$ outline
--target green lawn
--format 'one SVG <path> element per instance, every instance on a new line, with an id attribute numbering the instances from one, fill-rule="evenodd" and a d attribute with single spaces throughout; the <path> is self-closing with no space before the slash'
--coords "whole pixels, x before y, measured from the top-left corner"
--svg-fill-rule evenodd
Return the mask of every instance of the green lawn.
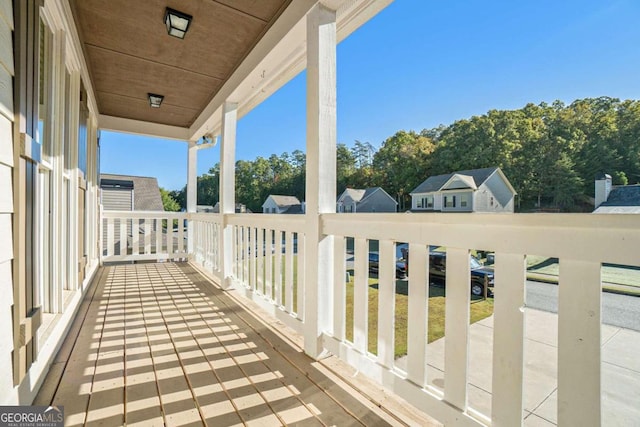
<path id="1" fill-rule="evenodd" d="M 406 281 L 396 281 L 395 308 L 395 358 L 407 355 L 408 302 Z M 444 289 L 436 286 L 430 286 L 428 330 L 427 340 L 429 343 L 443 337 L 445 324 L 445 300 Z M 370 278 L 368 292 L 368 351 L 377 355 L 378 295 L 377 286 L 378 282 L 377 278 Z M 353 341 L 354 282 L 352 278 L 347 284 L 346 299 L 346 339 Z M 471 308 L 471 324 L 488 317 L 493 313 L 493 298 L 485 300 L 480 299 L 472 301 Z"/>
<path id="2" fill-rule="evenodd" d="M 395 298 L 395 358 L 407 355 L 408 302 L 407 281 L 397 280 Z M 429 306 L 428 335 L 427 339 L 429 343 L 443 337 L 445 325 L 445 293 L 443 288 L 435 286 L 429 286 Z M 369 278 L 368 299 L 368 350 L 377 355 L 378 298 L 378 281 L 376 277 Z M 346 284 L 346 338 L 353 342 L 353 320 L 354 286 L 353 271 L 350 271 L 350 280 Z M 487 300 L 477 299 L 471 301 L 470 323 L 474 323 L 493 314 L 493 298 Z M 297 255 L 293 255 L 293 311 L 297 313 Z M 283 304 L 286 304 L 286 296 L 284 282 L 284 255 L 281 268 L 282 278 L 281 288 Z M 272 261 L 272 265 L 275 270 L 275 256 Z M 266 283 L 266 271 L 263 277 L 263 283 Z"/>

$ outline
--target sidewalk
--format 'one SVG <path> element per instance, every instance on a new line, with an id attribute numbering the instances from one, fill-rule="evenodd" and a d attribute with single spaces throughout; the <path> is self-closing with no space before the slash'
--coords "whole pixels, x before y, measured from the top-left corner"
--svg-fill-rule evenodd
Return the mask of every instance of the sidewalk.
<path id="1" fill-rule="evenodd" d="M 524 393 L 525 426 L 556 426 L 557 420 L 557 314 L 531 309 L 526 309 Z M 625 426 L 638 425 L 640 421 L 640 406 L 637 399 L 640 393 L 640 332 L 604 325 L 602 325 L 602 426 Z M 489 416 L 491 415 L 492 356 L 493 340 L 493 315 L 470 326 L 469 375 L 468 401 L 469 406 Z M 428 345 L 428 382 L 435 387 L 442 390 L 444 383 L 444 337 Z M 397 365 L 402 368 L 404 357 L 396 361 Z"/>

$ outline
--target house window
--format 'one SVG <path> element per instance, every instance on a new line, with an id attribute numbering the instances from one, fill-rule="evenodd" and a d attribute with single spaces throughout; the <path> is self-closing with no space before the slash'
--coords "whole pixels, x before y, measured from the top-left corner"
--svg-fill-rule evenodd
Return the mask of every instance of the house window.
<path id="1" fill-rule="evenodd" d="M 467 207 L 468 205 L 469 199 L 469 195 L 467 194 L 465 194 L 460 196 L 460 206 L 463 207 Z"/>
<path id="2" fill-rule="evenodd" d="M 456 196 L 454 195 L 452 196 L 444 196 L 444 204 L 446 208 L 455 208 L 456 206 Z"/>
<path id="3" fill-rule="evenodd" d="M 422 198 L 422 205 L 421 207 L 426 209 L 433 208 L 433 196 L 427 196 Z"/>
<path id="4" fill-rule="evenodd" d="M 41 19 L 40 22 L 39 47 L 39 101 L 38 124 L 38 135 L 37 140 L 42 146 L 42 153 L 45 161 L 50 162 L 53 155 L 52 150 L 52 140 L 50 119 L 52 115 L 52 110 L 53 106 L 51 100 L 53 64 L 52 57 L 52 35 L 49 29 Z"/>
<path id="5" fill-rule="evenodd" d="M 493 207 L 494 205 L 494 197 L 492 197 L 494 196 L 490 197 L 490 206 Z"/>
<path id="6" fill-rule="evenodd" d="M 434 201 L 433 195 L 429 195 L 419 198 L 417 201 L 417 208 L 428 209 L 432 209 L 433 207 L 433 199 Z"/>

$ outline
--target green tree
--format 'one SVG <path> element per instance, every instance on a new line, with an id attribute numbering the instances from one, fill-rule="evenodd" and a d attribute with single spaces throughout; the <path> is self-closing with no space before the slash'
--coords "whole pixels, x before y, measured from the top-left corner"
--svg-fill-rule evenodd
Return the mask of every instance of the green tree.
<path id="1" fill-rule="evenodd" d="M 181 208 L 178 202 L 171 196 L 170 192 L 160 187 L 160 192 L 164 209 L 165 211 L 172 212 L 180 212 Z"/>
<path id="2" fill-rule="evenodd" d="M 384 189 L 398 201 L 400 210 L 405 210 L 410 204 L 410 192 L 425 179 L 425 177 L 430 175 L 430 156 L 435 147 L 431 139 L 425 136 L 426 132 L 418 135 L 415 131 L 400 131 L 384 141 L 380 149 L 374 154 L 373 165 L 377 175 L 377 181 L 383 184 Z"/>

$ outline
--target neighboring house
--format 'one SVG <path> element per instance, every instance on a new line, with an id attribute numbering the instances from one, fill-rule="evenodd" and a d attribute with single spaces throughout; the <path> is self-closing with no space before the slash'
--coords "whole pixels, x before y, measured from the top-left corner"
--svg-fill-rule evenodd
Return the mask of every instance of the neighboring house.
<path id="1" fill-rule="evenodd" d="M 241 203 L 236 203 L 235 206 L 235 213 L 252 213 L 252 211 L 246 207 L 247 206 Z M 215 202 L 217 203 L 211 208 L 213 209 L 209 212 L 217 213 L 220 213 L 220 206 L 219 202 Z"/>
<path id="2" fill-rule="evenodd" d="M 197 205 L 196 210 L 197 213 L 214 213 L 214 207 L 210 205 Z M 219 212 L 219 209 L 218 211 L 215 212 Z M 218 206 L 218 204 L 215 205 Z"/>
<path id="3" fill-rule="evenodd" d="M 613 186 L 611 176 L 607 174 L 602 173 L 596 176 L 595 187 L 595 209 L 593 213 L 604 213 L 609 214 L 613 213 L 626 214 L 640 214 L 640 185 L 635 185 Z"/>
<path id="4" fill-rule="evenodd" d="M 337 200 L 337 204 L 336 211 L 340 213 L 343 212 L 397 212 L 397 203 L 385 190 L 380 187 L 374 187 L 365 189 L 356 189 L 348 188 L 341 194 Z"/>
<path id="5" fill-rule="evenodd" d="M 305 210 L 304 202 L 300 202 L 298 198 L 294 196 L 273 195 L 269 195 L 265 202 L 262 204 L 263 213 L 282 214 L 303 214 Z"/>
<path id="6" fill-rule="evenodd" d="M 101 194 L 100 201 L 105 211 L 164 211 L 164 208 L 158 184 L 157 179 L 152 177 L 146 177 L 122 175 L 110 174 L 100 174 L 100 184 Z M 114 223 L 115 236 L 120 236 L 120 222 Z M 127 220 L 127 229 L 128 235 L 132 235 L 132 225 L 131 220 Z M 103 241 L 106 241 L 107 235 L 106 226 L 103 232 Z M 141 219 L 140 224 L 145 222 Z"/>
<path id="7" fill-rule="evenodd" d="M 145 177 L 111 174 L 100 174 L 101 202 L 104 210 L 151 211 L 164 211 L 162 200 L 158 184 L 157 179 L 152 177 Z"/>
<path id="8" fill-rule="evenodd" d="M 514 212 L 514 198 L 517 193 L 500 168 L 496 167 L 461 171 L 430 177 L 422 183 L 411 192 L 412 200 L 412 211 L 417 212 L 430 211 L 453 212 Z"/>

